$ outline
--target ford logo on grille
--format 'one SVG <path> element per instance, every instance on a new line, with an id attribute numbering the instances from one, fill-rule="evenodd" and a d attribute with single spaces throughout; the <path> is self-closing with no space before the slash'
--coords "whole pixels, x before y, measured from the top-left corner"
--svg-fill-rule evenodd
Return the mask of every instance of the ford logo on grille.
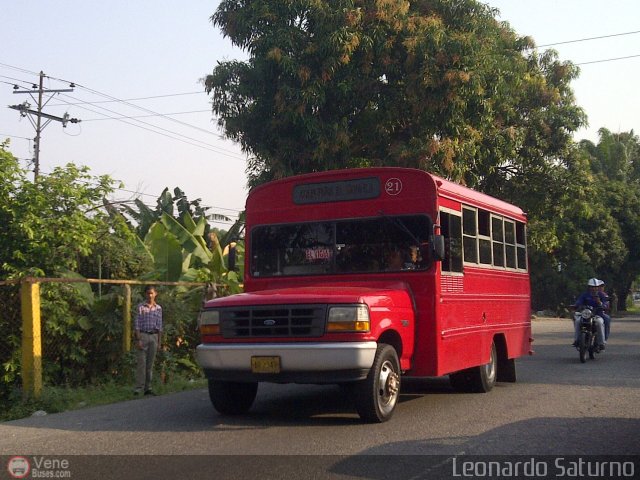
<path id="1" fill-rule="evenodd" d="M 276 324 L 276 321 L 272 319 L 266 319 L 268 320 L 264 320 L 263 323 L 266 326 L 272 326 Z"/>

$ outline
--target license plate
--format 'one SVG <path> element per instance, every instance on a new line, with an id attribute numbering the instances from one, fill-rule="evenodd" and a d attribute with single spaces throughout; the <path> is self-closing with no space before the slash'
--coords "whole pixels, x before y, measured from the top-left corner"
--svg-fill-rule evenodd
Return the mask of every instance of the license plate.
<path id="1" fill-rule="evenodd" d="M 252 373 L 280 373 L 280 356 L 252 356 L 251 359 L 251 365 Z"/>

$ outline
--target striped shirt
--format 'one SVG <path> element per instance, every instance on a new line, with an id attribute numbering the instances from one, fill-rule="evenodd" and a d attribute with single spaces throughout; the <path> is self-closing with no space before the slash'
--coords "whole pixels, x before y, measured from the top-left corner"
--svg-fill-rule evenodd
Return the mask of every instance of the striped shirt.
<path id="1" fill-rule="evenodd" d="M 162 315 L 162 307 L 158 304 L 150 305 L 145 302 L 138 304 L 137 313 L 134 323 L 134 329 L 138 331 L 148 332 L 161 331 L 163 322 Z"/>

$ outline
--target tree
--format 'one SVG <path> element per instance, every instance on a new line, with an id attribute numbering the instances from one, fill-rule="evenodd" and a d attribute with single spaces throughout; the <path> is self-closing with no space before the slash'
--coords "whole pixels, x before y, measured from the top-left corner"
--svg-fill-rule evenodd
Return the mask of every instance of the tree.
<path id="1" fill-rule="evenodd" d="M 105 217 L 98 209 L 104 197 L 113 190 L 113 181 L 109 176 L 92 177 L 88 172 L 88 168 L 69 164 L 64 167 L 56 167 L 50 175 L 40 177 L 37 182 L 30 182 L 26 177 L 27 172 L 19 166 L 18 161 L 7 151 L 4 144 L 0 150 L 0 212 L 3 228 L 0 244 L 0 278 L 4 279 L 27 275 L 42 276 L 54 276 L 61 270 L 77 270 L 80 258 L 90 254 L 98 232 L 104 227 Z"/>
<path id="2" fill-rule="evenodd" d="M 604 269 L 622 260 L 628 251 L 620 235 L 620 229 L 603 202 L 600 188 L 589 168 L 589 159 L 576 151 L 569 168 L 558 168 L 558 175 L 545 197 L 543 188 L 523 188 L 523 202 L 532 205 L 539 204 L 539 208 L 547 208 L 536 215 L 531 215 L 528 227 L 532 297 L 533 310 L 553 309 L 573 303 L 578 293 L 584 290 L 588 278 L 601 276 Z M 558 186 L 562 178 L 566 182 L 564 190 Z"/>
<path id="3" fill-rule="evenodd" d="M 2 226 L 2 234 L 0 237 L 0 278 L 6 278 L 5 267 L 5 263 L 11 258 L 12 254 L 17 247 L 16 240 L 17 235 L 15 223 L 15 213 L 12 207 L 13 199 L 19 187 L 19 183 L 24 177 L 25 172 L 20 167 L 17 161 L 8 150 L 8 141 L 0 144 L 0 223 Z"/>
<path id="4" fill-rule="evenodd" d="M 603 229 L 607 234 L 606 240 L 601 246 L 603 252 L 607 259 L 599 265 L 598 272 L 615 291 L 618 301 L 618 308 L 625 311 L 627 298 L 633 282 L 640 273 L 640 207 L 640 179 L 638 168 L 640 164 L 640 141 L 633 131 L 614 134 L 604 128 L 600 128 L 598 145 L 583 140 L 580 144 L 583 154 L 588 160 L 598 193 L 590 199 L 599 205 L 608 228 Z M 615 248 L 615 243 L 622 243 L 625 249 Z"/>
<path id="5" fill-rule="evenodd" d="M 113 182 L 108 176 L 92 177 L 86 167 L 78 167 L 72 164 L 55 168 L 51 174 L 39 177 L 37 183 L 27 180 L 27 171 L 20 167 L 18 160 L 9 152 L 7 143 L 1 143 L 0 151 L 0 276 L 2 280 L 27 276 L 63 276 L 77 270 L 92 253 L 99 236 L 110 229 L 106 217 L 100 210 L 103 198 L 113 189 Z M 47 284 L 42 290 L 43 323 L 48 335 L 43 335 L 43 351 L 48 360 L 45 376 L 64 374 L 66 380 L 77 378 L 87 358 L 84 351 L 86 333 L 90 327 L 87 317 L 87 304 L 74 287 Z M 3 375 L 0 380 L 0 400 L 8 395 L 19 375 L 20 357 L 20 308 L 18 287 L 0 287 L 0 331 L 4 332 L 0 340 L 0 363 Z"/>
<path id="6" fill-rule="evenodd" d="M 526 204 L 533 205 L 537 203 L 547 209 L 530 216 L 529 235 L 532 294 L 534 309 L 553 308 L 571 303 L 590 277 L 597 277 L 605 280 L 608 288 L 616 293 L 618 309 L 625 310 L 629 291 L 633 282 L 640 273 L 640 182 L 637 169 L 639 162 L 640 143 L 633 132 L 612 133 L 602 127 L 598 144 L 582 139 L 577 151 L 571 153 L 564 165 L 559 165 L 546 195 L 543 189 L 535 196 L 536 181 L 532 181 L 529 187 L 521 185 L 521 194 Z M 562 188 L 562 178 L 566 184 Z"/>
<path id="7" fill-rule="evenodd" d="M 569 81 L 577 75 L 576 66 L 558 61 L 555 52 L 536 55 L 530 38 L 518 37 L 508 25 L 495 20 L 496 10 L 475 0 L 368 1 L 362 0 L 289 0 L 278 2 L 263 0 L 223 0 L 211 20 L 236 45 L 249 52 L 248 62 L 230 61 L 219 63 L 204 84 L 212 96 L 213 110 L 228 137 L 238 141 L 251 158 L 248 167 L 250 185 L 298 173 L 368 165 L 400 165 L 428 170 L 476 187 L 498 192 L 506 179 L 544 171 L 564 155 L 571 144 L 571 133 L 584 123 L 584 114 L 574 103 Z"/>

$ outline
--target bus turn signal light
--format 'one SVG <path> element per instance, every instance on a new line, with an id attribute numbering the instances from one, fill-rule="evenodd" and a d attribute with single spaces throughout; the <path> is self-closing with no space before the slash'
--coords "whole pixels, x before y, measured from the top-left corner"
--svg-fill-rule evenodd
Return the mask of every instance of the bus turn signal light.
<path id="1" fill-rule="evenodd" d="M 200 330 L 201 335 L 219 335 L 220 333 L 220 326 L 216 324 L 217 325 L 209 324 L 204 324 L 206 325 L 201 325 Z"/>

